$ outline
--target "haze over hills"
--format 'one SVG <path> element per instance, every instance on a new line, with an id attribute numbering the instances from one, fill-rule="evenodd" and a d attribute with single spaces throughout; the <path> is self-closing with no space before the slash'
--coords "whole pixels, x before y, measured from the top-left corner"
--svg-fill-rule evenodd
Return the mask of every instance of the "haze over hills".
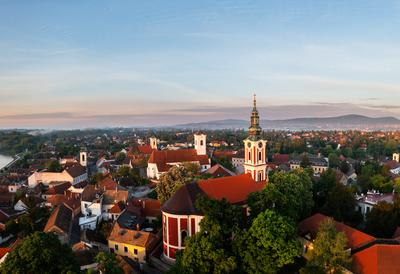
<path id="1" fill-rule="evenodd" d="M 359 115 L 351 114 L 347 115 L 334 117 L 327 117 L 299 118 L 280 120 L 262 120 L 261 125 L 263 129 L 294 130 L 347 130 L 351 129 L 370 130 L 396 130 L 400 129 L 400 120 L 393 117 L 379 117 L 375 118 Z M 238 129 L 247 128 L 249 125 L 249 121 L 236 119 L 229 119 L 225 120 L 220 120 L 196 123 L 181 124 L 176 126 L 178 128 L 203 129 Z"/>

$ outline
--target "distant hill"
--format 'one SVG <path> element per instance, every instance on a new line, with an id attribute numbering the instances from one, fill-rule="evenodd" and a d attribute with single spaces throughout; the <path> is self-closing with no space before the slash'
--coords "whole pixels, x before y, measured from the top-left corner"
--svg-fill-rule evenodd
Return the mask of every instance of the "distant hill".
<path id="1" fill-rule="evenodd" d="M 336 130 L 334 129 L 343 130 L 353 129 L 370 130 L 389 130 L 400 129 L 400 120 L 393 117 L 383 117 L 373 118 L 360 115 L 351 114 L 347 115 L 334 117 L 316 118 L 300 118 L 280 120 L 261 120 L 261 126 L 265 129 L 296 130 Z M 196 123 L 181 124 L 176 126 L 178 128 L 203 129 L 237 129 L 248 128 L 249 124 L 249 121 L 236 119 L 229 119 L 225 120 L 220 120 Z"/>

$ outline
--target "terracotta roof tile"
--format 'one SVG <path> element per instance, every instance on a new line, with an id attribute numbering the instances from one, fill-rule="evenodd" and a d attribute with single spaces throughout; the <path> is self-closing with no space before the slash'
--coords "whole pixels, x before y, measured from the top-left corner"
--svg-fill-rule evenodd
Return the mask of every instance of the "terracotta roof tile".
<path id="1" fill-rule="evenodd" d="M 158 170 L 162 172 L 168 170 L 169 168 L 168 164 L 173 163 L 195 162 L 199 162 L 201 166 L 202 165 L 210 164 L 209 156 L 205 155 L 197 155 L 197 151 L 194 149 L 182 149 L 178 150 L 161 150 L 163 151 L 154 150 L 151 155 L 149 159 L 148 163 L 153 163 L 157 164 Z"/>
<path id="2" fill-rule="evenodd" d="M 376 244 L 353 255 L 353 272 L 357 274 L 376 274 L 380 273 L 385 274 L 395 274 L 400 273 L 400 265 L 399 261 L 400 255 L 400 245 Z"/>
<path id="3" fill-rule="evenodd" d="M 348 243 L 348 247 L 352 249 L 362 246 L 366 244 L 375 240 L 374 237 L 360 231 L 344 224 L 336 221 L 334 221 L 335 226 L 337 230 L 345 233 L 347 237 Z M 312 238 L 315 238 L 318 231 L 320 225 L 325 219 L 330 218 L 322 214 L 318 213 L 305 219 L 299 223 L 298 228 L 299 226 L 299 235 L 303 236 L 309 233 L 311 234 Z"/>
<path id="4" fill-rule="evenodd" d="M 206 193 L 208 197 L 219 200 L 224 198 L 233 204 L 238 203 L 242 203 L 246 201 L 248 196 L 250 193 L 262 190 L 265 186 L 265 183 L 259 182 L 254 181 L 250 174 L 244 174 L 240 175 L 206 180 L 202 180 L 197 183 L 201 190 Z"/>
<path id="5" fill-rule="evenodd" d="M 44 232 L 48 232 L 52 231 L 53 228 L 56 227 L 63 232 L 68 234 L 70 229 L 70 225 L 72 220 L 72 213 L 71 209 L 70 209 L 63 204 L 61 204 L 53 211 L 44 229 Z"/>
<path id="6" fill-rule="evenodd" d="M 121 228 L 118 223 L 119 222 L 116 222 L 108 238 L 109 241 L 114 241 L 120 243 L 124 243 L 142 247 L 147 248 L 148 248 L 155 243 L 157 239 L 155 235 L 151 233 L 143 231 L 131 230 L 132 229 Z"/>
<path id="7" fill-rule="evenodd" d="M 204 173 L 209 174 L 215 177 L 222 177 L 233 176 L 236 174 L 219 164 L 216 164 L 204 172 Z"/>
<path id="8" fill-rule="evenodd" d="M 219 199 L 217 200 L 225 199 L 233 204 L 241 204 L 246 202 L 247 198 L 250 193 L 262 190 L 265 186 L 265 183 L 258 183 L 253 180 L 250 174 L 241 175 L 204 180 L 194 183 L 188 184 L 180 188 L 162 207 L 162 211 L 172 214 L 186 215 L 202 215 L 202 213 L 194 207 L 196 198 L 200 195 L 205 195 L 213 199 Z"/>

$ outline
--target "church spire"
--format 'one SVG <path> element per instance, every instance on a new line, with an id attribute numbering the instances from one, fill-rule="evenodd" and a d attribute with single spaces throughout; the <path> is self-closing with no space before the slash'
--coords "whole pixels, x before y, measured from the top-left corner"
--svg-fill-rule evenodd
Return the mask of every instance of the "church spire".
<path id="1" fill-rule="evenodd" d="M 256 105 L 256 95 L 254 92 L 253 97 L 253 108 L 251 116 L 251 125 L 249 128 L 249 138 L 253 139 L 257 139 L 260 137 L 261 133 L 261 128 L 259 125 L 259 116 L 258 111 Z"/>

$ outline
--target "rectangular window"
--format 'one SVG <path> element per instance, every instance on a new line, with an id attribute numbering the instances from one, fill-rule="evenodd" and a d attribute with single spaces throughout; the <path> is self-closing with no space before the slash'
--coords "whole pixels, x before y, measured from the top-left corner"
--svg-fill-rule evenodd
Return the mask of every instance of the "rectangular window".
<path id="1" fill-rule="evenodd" d="M 134 249 L 134 254 L 137 255 L 138 255 L 138 250 L 136 249 Z"/>
<path id="2" fill-rule="evenodd" d="M 124 250 L 124 252 L 127 253 L 128 251 L 128 249 L 125 245 Z"/>
<path id="3" fill-rule="evenodd" d="M 115 244 L 115 250 L 118 251 L 118 246 L 119 245 Z"/>

